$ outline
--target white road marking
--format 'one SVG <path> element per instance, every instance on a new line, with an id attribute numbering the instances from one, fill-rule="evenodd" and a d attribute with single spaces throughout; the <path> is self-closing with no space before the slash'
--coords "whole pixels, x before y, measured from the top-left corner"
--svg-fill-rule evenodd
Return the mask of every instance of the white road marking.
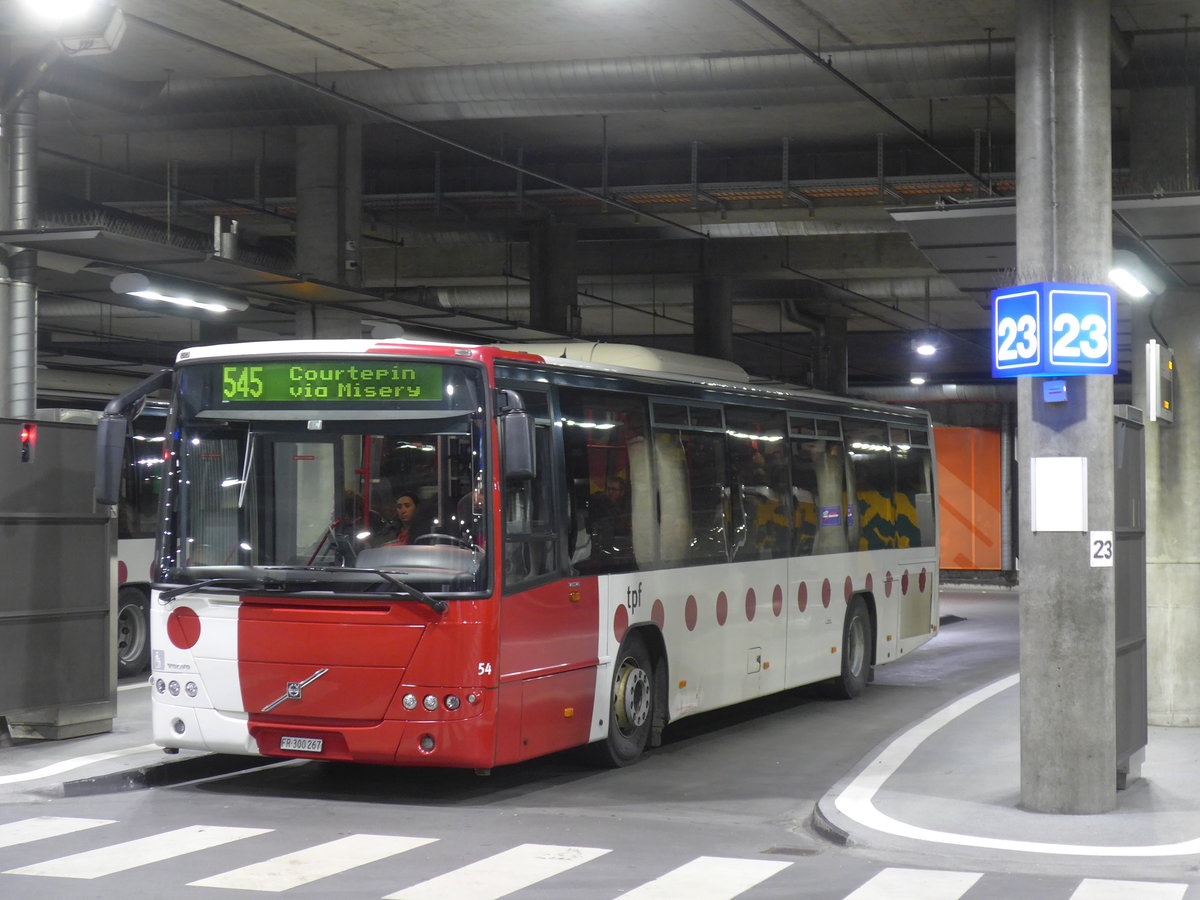
<path id="1" fill-rule="evenodd" d="M 114 824 L 116 820 L 44 816 L 7 823 L 0 825 L 0 848 L 7 847 L 72 833 L 107 824 Z"/>
<path id="2" fill-rule="evenodd" d="M 784 862 L 702 856 L 655 879 L 620 895 L 621 900 L 674 900 L 685 897 L 689 900 L 730 900 L 793 864 Z"/>
<path id="3" fill-rule="evenodd" d="M 1127 857 L 1160 857 L 1200 854 L 1200 837 L 1171 844 L 1123 846 L 1119 845 L 1087 845 L 1041 842 L 967 835 L 925 828 L 900 821 L 878 810 L 873 804 L 874 796 L 926 739 L 980 703 L 1018 684 L 1020 675 L 1014 674 L 985 686 L 953 702 L 903 733 L 884 748 L 850 783 L 834 800 L 835 807 L 850 819 L 880 832 L 927 842 L 1017 852 L 1082 856 Z"/>
<path id="4" fill-rule="evenodd" d="M 1089 879 L 1082 880 L 1070 900 L 1128 900 L 1132 898 L 1139 900 L 1182 900 L 1188 887 L 1186 883 L 1172 883 L 1111 880 Z"/>
<path id="5" fill-rule="evenodd" d="M 472 900 L 495 900 L 561 873 L 611 852 L 607 849 L 531 844 L 522 845 L 388 895 L 383 900 L 445 900 L 449 898 L 468 897 Z"/>
<path id="6" fill-rule="evenodd" d="M 60 761 L 31 771 L 0 776 L 0 785 L 29 781 L 58 774 L 86 766 L 93 763 L 161 749 L 155 743 L 138 746 L 88 755 Z"/>
<path id="7" fill-rule="evenodd" d="M 885 868 L 847 896 L 844 900 L 958 900 L 981 878 L 982 873 L 959 871 L 913 869 L 908 868 Z"/>
<path id="8" fill-rule="evenodd" d="M 273 829 L 246 828 L 196 825 L 187 827 L 10 870 L 4 873 L 26 875 L 84 879 L 92 879 L 184 855 L 268 832 Z"/>
<path id="9" fill-rule="evenodd" d="M 434 842 L 435 839 L 411 837 L 365 834 L 355 834 L 189 883 L 192 886 L 271 892 L 281 892 Z"/>

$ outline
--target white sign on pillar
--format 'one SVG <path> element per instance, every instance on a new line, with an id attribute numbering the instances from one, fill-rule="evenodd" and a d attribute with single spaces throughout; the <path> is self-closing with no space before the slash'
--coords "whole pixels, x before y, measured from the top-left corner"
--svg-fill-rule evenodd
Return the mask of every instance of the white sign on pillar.
<path id="1" fill-rule="evenodd" d="M 1031 531 L 1036 532 L 1087 532 L 1087 457 L 1042 457 L 1031 459 Z"/>

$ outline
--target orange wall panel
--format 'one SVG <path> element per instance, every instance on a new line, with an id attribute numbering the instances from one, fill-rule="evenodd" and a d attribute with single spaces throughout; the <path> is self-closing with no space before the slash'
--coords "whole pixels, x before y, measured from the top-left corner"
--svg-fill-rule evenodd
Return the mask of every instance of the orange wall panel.
<path id="1" fill-rule="evenodd" d="M 938 471 L 940 556 L 942 569 L 998 570 L 1002 567 L 1001 546 L 1001 471 L 1000 434 L 999 430 L 958 427 L 939 427 L 934 429 Z"/>

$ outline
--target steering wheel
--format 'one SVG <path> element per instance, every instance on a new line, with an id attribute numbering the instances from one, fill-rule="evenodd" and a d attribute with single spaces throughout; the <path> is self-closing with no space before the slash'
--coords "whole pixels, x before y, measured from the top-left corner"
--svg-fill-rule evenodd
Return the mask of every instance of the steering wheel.
<path id="1" fill-rule="evenodd" d="M 443 544 L 462 547 L 469 550 L 483 552 L 481 548 L 467 540 L 454 535 L 443 533 L 426 533 L 415 538 L 409 543 L 414 544 L 428 544 L 439 545 Z"/>

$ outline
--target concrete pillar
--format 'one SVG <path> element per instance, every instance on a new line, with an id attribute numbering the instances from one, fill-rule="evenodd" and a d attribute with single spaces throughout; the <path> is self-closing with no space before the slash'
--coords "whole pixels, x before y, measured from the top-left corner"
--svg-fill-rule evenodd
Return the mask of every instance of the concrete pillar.
<path id="1" fill-rule="evenodd" d="M 1130 174 L 1131 188 L 1135 193 L 1180 192 L 1194 190 L 1196 185 L 1197 91 L 1194 86 L 1144 88 L 1132 91 L 1130 97 Z"/>
<path id="2" fill-rule="evenodd" d="M 325 338 L 332 339 L 345 338 L 360 339 L 364 337 L 364 327 L 361 314 L 347 310 L 314 305 L 296 315 L 296 338 Z"/>
<path id="3" fill-rule="evenodd" d="M 693 291 L 693 351 L 701 355 L 728 360 L 733 360 L 733 321 L 732 280 L 727 277 L 701 277 L 695 281 Z"/>
<path id="4" fill-rule="evenodd" d="M 1113 393 L 1111 376 L 1068 378 L 1068 401 L 1049 405 L 1041 399 L 1042 379 L 1018 378 L 1017 456 L 1020 466 L 1020 597 L 1021 805 L 1045 813 L 1096 813 L 1111 810 L 1116 804 L 1115 714 L 1115 588 L 1112 568 L 1090 567 L 1088 532 L 1031 532 L 1030 460 L 1037 457 L 1087 457 L 1087 527 L 1091 530 L 1113 530 Z M 1109 3 L 1105 0 L 1020 0 L 1018 5 L 1016 73 L 1017 133 L 1017 283 L 1051 280 L 1105 283 L 1111 255 L 1111 147 L 1109 61 Z"/>
<path id="5" fill-rule="evenodd" d="M 1200 446 L 1200 385 L 1185 376 L 1175 380 L 1175 418 L 1173 424 L 1146 423 L 1148 720 L 1153 725 L 1200 726 L 1200 628 L 1200 547 L 1195 538 L 1200 532 L 1200 483 L 1195 476 L 1195 447 Z M 1134 403 L 1145 403 L 1145 373 L 1141 361 L 1146 340 L 1153 337 L 1161 343 L 1166 335 L 1174 352 L 1177 372 L 1188 373 L 1200 370 L 1200 311 L 1195 294 L 1176 290 L 1162 296 L 1154 305 L 1155 332 L 1144 314 L 1134 318 L 1133 347 L 1135 364 Z"/>
<path id="6" fill-rule="evenodd" d="M 575 335 L 579 333 L 577 238 L 575 226 L 567 223 L 540 222 L 531 227 L 529 250 L 530 289 L 530 325 L 550 332 Z"/>
<path id="7" fill-rule="evenodd" d="M 297 185 L 296 268 L 314 279 L 353 287 L 361 284 L 358 247 L 362 214 L 362 135 L 360 125 L 306 126 L 297 129 L 296 143 L 297 151 L 296 178 Z M 315 306 L 297 315 L 296 337 L 321 338 L 362 337 L 361 315 Z"/>
<path id="8" fill-rule="evenodd" d="M 352 124 L 335 126 L 307 126 L 296 129 L 296 184 L 297 206 L 296 233 L 296 270 L 323 281 L 354 286 L 361 284 L 358 244 L 361 233 L 362 205 L 362 126 Z"/>
<path id="9" fill-rule="evenodd" d="M 813 361 L 813 388 L 843 395 L 848 392 L 848 362 L 847 317 L 831 315 L 824 317 L 822 327 L 816 334 L 816 343 Z"/>

